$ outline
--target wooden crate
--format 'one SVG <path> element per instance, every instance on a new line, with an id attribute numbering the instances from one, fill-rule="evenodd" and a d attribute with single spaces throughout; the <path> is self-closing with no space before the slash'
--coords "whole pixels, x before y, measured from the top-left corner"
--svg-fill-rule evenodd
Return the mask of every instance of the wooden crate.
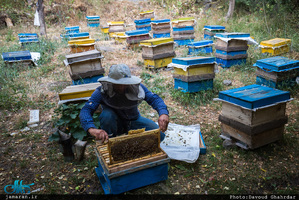
<path id="1" fill-rule="evenodd" d="M 246 49 L 245 51 L 231 51 L 229 52 L 216 49 L 215 56 L 217 58 L 219 58 L 225 60 L 242 59 L 243 59 L 248 57 Z"/>
<path id="2" fill-rule="evenodd" d="M 152 60 L 165 58 L 170 57 L 175 57 L 174 46 L 174 42 L 172 38 L 160 38 L 156 39 L 144 40 L 140 42 L 140 46 L 142 47 L 142 58 L 145 59 L 150 59 Z"/>
<path id="3" fill-rule="evenodd" d="M 204 90 L 213 89 L 213 79 L 204 80 L 200 81 L 190 82 L 185 82 L 179 79 L 174 78 L 174 88 L 179 90 L 185 93 L 191 93 L 198 92 Z"/>
<path id="4" fill-rule="evenodd" d="M 64 89 L 60 94 L 59 92 L 59 99 L 62 100 L 76 99 L 79 98 L 90 97 L 91 95 L 95 90 L 97 88 L 102 85 L 99 83 L 88 83 L 90 84 L 85 84 L 73 86 L 69 86 Z"/>
<path id="5" fill-rule="evenodd" d="M 229 52 L 232 51 L 246 51 L 248 48 L 247 41 L 241 40 L 239 40 L 233 39 L 227 42 L 224 41 L 220 39 L 218 39 L 216 40 L 215 49 L 216 49 Z"/>
<path id="6" fill-rule="evenodd" d="M 263 53 L 268 53 L 272 55 L 278 55 L 284 53 L 289 52 L 291 43 L 291 39 L 279 38 L 275 38 L 270 40 L 264 41 L 263 40 L 260 44 L 262 52 Z"/>
<path id="7" fill-rule="evenodd" d="M 144 59 L 144 65 L 148 68 L 156 69 L 160 68 L 167 67 L 167 65 L 171 63 L 173 58 L 175 57 L 169 57 L 167 58 L 156 59 L 154 60 L 148 59 Z"/>

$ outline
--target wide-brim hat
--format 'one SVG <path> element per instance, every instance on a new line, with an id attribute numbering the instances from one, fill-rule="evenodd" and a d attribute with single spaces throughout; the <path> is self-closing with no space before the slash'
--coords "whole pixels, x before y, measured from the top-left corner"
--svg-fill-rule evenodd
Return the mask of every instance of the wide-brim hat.
<path id="1" fill-rule="evenodd" d="M 108 76 L 103 77 L 98 79 L 99 82 L 109 82 L 114 84 L 129 85 L 137 84 L 141 83 L 141 79 L 140 78 L 136 76 L 132 76 L 130 70 L 128 66 L 124 64 L 119 64 L 117 65 L 113 65 L 110 67 Z"/>

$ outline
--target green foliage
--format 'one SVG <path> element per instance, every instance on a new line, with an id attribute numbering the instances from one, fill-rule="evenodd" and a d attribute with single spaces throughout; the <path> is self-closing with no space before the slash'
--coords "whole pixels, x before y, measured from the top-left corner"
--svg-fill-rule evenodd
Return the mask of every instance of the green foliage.
<path id="1" fill-rule="evenodd" d="M 15 37 L 13 35 L 13 30 L 12 29 L 8 29 L 6 36 L 5 40 L 6 38 L 6 42 L 10 42 L 15 40 Z"/>
<path id="2" fill-rule="evenodd" d="M 83 140 L 87 135 L 87 134 L 81 126 L 79 116 L 81 110 L 85 104 L 87 102 L 84 102 L 80 103 L 75 103 L 63 104 L 54 110 L 54 115 L 53 117 L 55 126 L 59 128 L 62 127 L 66 129 L 65 133 L 71 133 L 72 137 L 79 140 Z M 100 126 L 99 121 L 99 115 L 100 114 L 96 113 L 92 116 L 96 126 L 98 127 Z M 57 134 L 56 132 L 48 139 L 51 140 L 57 140 Z"/>

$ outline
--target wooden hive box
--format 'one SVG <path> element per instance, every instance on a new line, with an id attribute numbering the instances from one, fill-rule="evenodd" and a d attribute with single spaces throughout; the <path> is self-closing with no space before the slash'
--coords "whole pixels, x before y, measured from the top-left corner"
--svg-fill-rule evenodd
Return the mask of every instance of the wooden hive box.
<path id="1" fill-rule="evenodd" d="M 86 16 L 87 24 L 88 27 L 99 27 L 100 25 L 100 17 L 98 16 Z"/>
<path id="2" fill-rule="evenodd" d="M 150 11 L 144 11 L 139 13 L 140 19 L 149 19 L 154 20 L 155 16 L 155 14 L 153 10 L 148 10 Z"/>
<path id="3" fill-rule="evenodd" d="M 114 37 L 116 43 L 118 44 L 122 44 L 126 43 L 126 39 L 127 37 L 125 33 L 126 32 L 118 32 L 114 33 L 117 35 Z"/>
<path id="4" fill-rule="evenodd" d="M 65 30 L 66 34 L 75 33 L 79 33 L 80 31 L 80 30 L 79 26 L 71 26 L 69 27 L 65 27 Z"/>
<path id="5" fill-rule="evenodd" d="M 132 49 L 136 47 L 140 47 L 139 46 L 140 41 L 151 39 L 150 35 L 148 30 L 131 30 L 133 31 L 129 31 L 125 32 L 125 33 L 127 37 L 126 39 L 127 45 L 128 48 L 132 48 Z"/>
<path id="6" fill-rule="evenodd" d="M 224 26 L 216 25 L 205 25 L 203 29 L 204 31 L 204 39 L 214 39 L 214 35 L 217 33 L 223 33 L 225 32 L 225 28 Z"/>
<path id="7" fill-rule="evenodd" d="M 160 147 L 160 129 L 147 131 L 130 135 L 121 136 L 109 139 L 109 141 L 107 145 L 97 144 L 96 150 L 99 166 L 95 169 L 99 178 L 105 194 L 119 194 L 134 189 L 151 184 L 165 180 L 168 178 L 168 164 L 170 160 L 165 152 Z"/>
<path id="8" fill-rule="evenodd" d="M 256 75 L 257 75 L 256 79 L 256 83 L 262 85 L 262 84 L 271 87 L 276 88 L 280 86 L 291 86 L 296 85 L 296 77 L 299 76 L 299 61 L 297 60 L 293 60 L 285 57 L 278 56 L 259 60 L 253 65 L 257 67 Z"/>
<path id="9" fill-rule="evenodd" d="M 104 26 L 102 27 L 101 28 L 101 32 L 105 34 L 108 34 L 109 32 L 109 26 Z"/>
<path id="10" fill-rule="evenodd" d="M 4 52 L 2 53 L 2 57 L 5 63 L 10 66 L 17 65 L 28 66 L 33 64 L 32 57 L 30 51 L 26 50 L 28 51 L 22 51 L 8 52 Z"/>
<path id="11" fill-rule="evenodd" d="M 109 33 L 121 32 L 125 32 L 125 28 L 124 21 L 112 21 L 107 23 L 109 27 Z"/>
<path id="12" fill-rule="evenodd" d="M 94 50 L 95 48 L 95 40 L 93 39 L 82 39 L 78 40 L 72 40 L 68 41 L 68 45 L 70 48 L 72 53 L 78 53 L 86 51 Z"/>
<path id="13" fill-rule="evenodd" d="M 150 59 L 144 59 L 144 64 L 146 68 L 155 69 L 157 69 L 165 67 L 173 61 L 171 60 L 175 57 L 166 57 L 168 58 L 154 59 L 156 60 Z"/>
<path id="14" fill-rule="evenodd" d="M 175 57 L 174 44 L 174 42 L 172 38 L 158 38 L 156 39 L 144 40 L 140 42 L 140 46 L 142 47 L 142 58 L 144 59 L 148 59 L 152 60 L 166 58 L 171 57 Z"/>
<path id="15" fill-rule="evenodd" d="M 208 79 L 199 81 L 187 82 L 181 80 L 183 79 L 180 79 L 174 78 L 174 88 L 179 90 L 185 93 L 193 93 L 198 92 L 204 90 L 213 89 L 213 79 Z"/>
<path id="16" fill-rule="evenodd" d="M 94 92 L 97 87 L 101 86 L 101 84 L 99 83 L 91 83 L 87 84 L 84 84 L 80 85 L 70 86 L 66 87 L 60 94 L 59 92 L 59 99 L 62 100 L 76 99 L 81 98 L 90 97 L 93 92 Z"/>
<path id="17" fill-rule="evenodd" d="M 172 59 L 172 63 L 168 66 L 174 67 L 174 69 L 173 78 L 177 79 L 177 82 L 181 81 L 186 82 L 194 82 L 213 79 L 215 76 L 214 70 L 215 62 L 215 58 L 213 57 L 208 57 L 196 56 L 194 57 L 190 57 L 176 58 Z"/>
<path id="18" fill-rule="evenodd" d="M 242 59 L 243 59 L 248 57 L 247 52 L 246 50 L 242 51 L 231 51 L 229 52 L 221 50 L 216 49 L 215 56 L 216 58 L 220 58 L 224 60 Z"/>
<path id="19" fill-rule="evenodd" d="M 147 19 L 136 20 L 134 21 L 136 28 L 136 30 L 144 30 L 151 31 L 151 19 L 149 18 Z"/>
<path id="20" fill-rule="evenodd" d="M 223 91 L 219 93 L 219 99 L 224 100 L 222 111 L 219 117 L 220 123 L 221 121 L 222 134 L 227 135 L 246 144 L 250 149 L 254 149 L 278 140 L 282 138 L 284 130 L 284 126 L 287 122 L 287 116 L 285 116 L 285 103 L 290 100 L 290 93 L 283 91 L 257 85 L 250 85 L 244 87 Z"/>
<path id="21" fill-rule="evenodd" d="M 188 49 L 188 55 L 195 55 L 201 53 L 213 53 L 213 47 L 212 49 L 213 41 L 211 40 L 201 40 L 203 41 L 192 42 L 187 45 Z"/>
<path id="22" fill-rule="evenodd" d="M 23 46 L 27 44 L 38 43 L 39 43 L 39 38 L 37 34 L 35 33 L 20 33 L 19 35 L 18 33 L 19 43 Z"/>
<path id="23" fill-rule="evenodd" d="M 192 17 L 188 17 L 190 18 L 183 18 L 175 19 L 171 21 L 172 27 L 178 28 L 182 28 L 188 26 L 195 26 L 195 19 Z"/>
<path id="24" fill-rule="evenodd" d="M 151 23 L 151 27 L 153 35 L 153 38 L 167 38 L 171 37 L 170 34 L 171 30 L 170 19 L 162 19 L 160 20 L 152 20 Z"/>
<path id="25" fill-rule="evenodd" d="M 64 62 L 66 66 L 70 65 L 70 71 L 72 75 L 76 76 L 83 76 L 84 73 L 89 73 L 95 71 L 101 71 L 103 75 L 104 73 L 104 68 L 102 67 L 101 60 L 103 57 L 99 51 L 95 50 L 90 50 L 92 51 L 89 51 L 78 53 L 67 55 L 66 54 L 66 59 Z"/>
<path id="26" fill-rule="evenodd" d="M 270 40 L 264 41 L 263 40 L 260 44 L 261 50 L 262 48 L 262 53 L 268 53 L 272 55 L 278 55 L 284 53 L 289 52 L 291 43 L 291 39 L 277 38 L 275 38 Z"/>

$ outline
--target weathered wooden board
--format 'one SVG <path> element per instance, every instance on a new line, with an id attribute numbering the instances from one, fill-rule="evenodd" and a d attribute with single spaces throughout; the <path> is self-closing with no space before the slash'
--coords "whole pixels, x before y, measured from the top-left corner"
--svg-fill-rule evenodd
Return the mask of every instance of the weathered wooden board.
<path id="1" fill-rule="evenodd" d="M 243 51 L 248 49 L 247 41 L 241 40 L 237 40 L 233 39 L 229 41 L 227 43 L 222 40 L 218 39 L 216 40 L 215 49 L 216 49 L 229 52 L 232 51 Z"/>
<path id="2" fill-rule="evenodd" d="M 174 46 L 174 42 L 170 43 L 167 43 L 163 45 L 153 46 L 155 47 L 147 46 L 143 46 L 141 41 L 142 49 L 142 55 L 143 59 L 159 59 L 169 57 L 175 57 Z"/>
<path id="3" fill-rule="evenodd" d="M 221 123 L 221 127 L 222 133 L 226 134 L 246 144 L 247 144 L 250 149 L 255 149 L 262 146 L 266 145 L 281 139 L 283 138 L 284 130 L 284 125 L 280 127 L 276 128 L 257 134 L 253 135 L 249 135 L 239 130 L 227 125 L 223 123 Z"/>
<path id="4" fill-rule="evenodd" d="M 91 71 L 98 70 L 102 70 L 103 68 L 101 63 L 101 59 L 96 58 L 98 59 L 87 60 L 83 62 L 79 62 L 71 64 L 70 65 L 70 69 L 72 74 L 78 74 L 85 73 Z"/>
<path id="5" fill-rule="evenodd" d="M 275 82 L 279 82 L 289 80 L 297 77 L 298 75 L 299 77 L 299 68 L 297 69 L 290 70 L 286 71 L 278 72 L 273 71 L 268 72 L 262 69 L 258 68 L 257 67 L 256 75 L 272 81 Z"/>
<path id="6" fill-rule="evenodd" d="M 178 57 L 173 59 L 172 62 L 172 63 L 182 65 L 197 65 L 210 64 L 214 64 L 215 60 L 215 58 L 213 57 L 197 56 L 193 56 L 195 57 Z M 198 65 L 197 67 L 199 67 Z"/>
<path id="7" fill-rule="evenodd" d="M 101 56 L 101 52 L 97 50 L 91 50 L 93 51 L 81 52 L 83 53 L 78 53 L 67 55 L 66 54 L 66 58 L 68 62 L 68 64 L 71 64 L 79 62 L 83 62 L 85 61 L 94 59 L 98 58 L 100 59 L 104 57 Z"/>
<path id="8" fill-rule="evenodd" d="M 237 105 L 232 104 L 227 102 L 222 102 L 222 106 L 221 115 L 233 120 L 234 120 L 248 126 L 254 126 L 266 123 L 271 121 L 275 119 L 279 119 L 285 116 L 286 106 L 286 102 L 280 103 L 279 104 L 263 108 L 256 110 L 256 111 L 245 109 Z"/>
<path id="9" fill-rule="evenodd" d="M 248 51 L 231 51 L 229 52 L 221 50 L 216 49 L 215 56 L 217 58 L 219 58 L 227 60 L 239 59 L 243 59 L 248 57 L 247 52 Z"/>

